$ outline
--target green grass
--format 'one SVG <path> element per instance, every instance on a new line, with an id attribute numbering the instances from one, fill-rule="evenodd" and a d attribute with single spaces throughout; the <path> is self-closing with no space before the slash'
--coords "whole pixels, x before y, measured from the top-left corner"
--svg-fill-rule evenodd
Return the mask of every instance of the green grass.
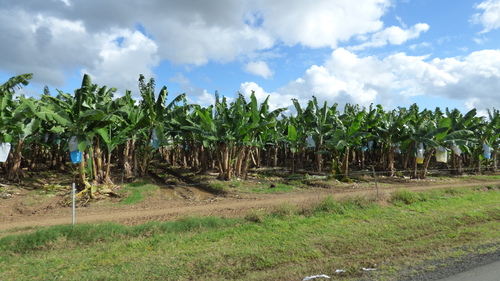
<path id="1" fill-rule="evenodd" d="M 471 176 L 469 177 L 473 179 L 488 180 L 500 180 L 500 175 L 479 175 L 477 176 Z"/>
<path id="2" fill-rule="evenodd" d="M 126 185 L 119 191 L 124 197 L 121 203 L 126 205 L 130 205 L 139 203 L 143 201 L 147 195 L 158 189 L 159 187 L 147 181 L 140 181 L 132 183 Z"/>
<path id="3" fill-rule="evenodd" d="M 161 223 L 155 222 L 129 227 L 112 223 L 107 223 L 95 225 L 87 224 L 82 224 L 74 226 L 68 225 L 62 225 L 38 230 L 32 233 L 16 236 L 8 236 L 0 239 L 1 242 L 0 247 L 1 252 L 8 252 L 18 254 L 24 254 L 51 249 L 57 244 L 63 240 L 66 245 L 77 246 L 81 246 L 99 243 L 111 243 L 119 239 L 131 239 L 142 238 L 161 234 L 184 233 L 206 229 L 214 229 L 224 227 L 233 226 L 242 220 L 230 219 L 225 219 L 214 217 L 207 218 L 186 218 L 178 221 Z"/>
<path id="4" fill-rule="evenodd" d="M 416 204 L 414 203 L 422 202 L 427 200 L 426 196 L 425 196 L 421 193 L 403 189 L 401 189 L 396 191 L 391 194 L 390 202 L 396 205 L 406 204 L 407 205 Z"/>
<path id="5" fill-rule="evenodd" d="M 29 234 L 0 238 L 0 275 L 5 280 L 154 280 L 299 280 L 306 276 L 325 273 L 337 280 L 353 280 L 361 277 L 371 280 L 397 280 L 398 271 L 417 265 L 423 265 L 426 260 L 461 256 L 477 245 L 491 245 L 482 249 L 483 252 L 498 250 L 500 246 L 500 205 L 500 190 L 462 188 L 417 193 L 418 197 L 426 200 L 413 200 L 395 205 L 378 205 L 372 200 L 362 197 L 356 197 L 339 200 L 327 197 L 319 204 L 305 210 L 291 204 L 282 204 L 269 213 L 254 209 L 243 219 L 194 218 L 168 223 L 152 222 L 144 225 L 127 227 L 113 224 L 94 225 L 60 226 L 41 229 Z M 378 271 L 369 273 L 361 271 L 361 267 L 376 267 Z M 401 198 L 414 198 L 413 193 L 394 196 Z M 334 273 L 337 268 L 347 272 L 339 275 Z"/>

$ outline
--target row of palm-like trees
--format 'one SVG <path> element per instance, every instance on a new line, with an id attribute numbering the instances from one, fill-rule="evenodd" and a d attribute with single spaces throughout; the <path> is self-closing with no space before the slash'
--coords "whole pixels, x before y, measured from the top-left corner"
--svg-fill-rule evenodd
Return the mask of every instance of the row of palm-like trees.
<path id="1" fill-rule="evenodd" d="M 111 184 L 113 170 L 128 178 L 147 175 L 152 162 L 160 160 L 170 165 L 179 165 L 201 172 L 218 171 L 220 179 L 246 178 L 251 167 L 287 167 L 293 175 L 298 171 L 329 173 L 346 179 L 352 169 L 361 170 L 373 167 L 392 176 L 399 171 L 410 172 L 412 176 L 424 178 L 430 165 L 460 173 L 468 168 L 478 172 L 485 168 L 496 170 L 500 131 L 500 115 L 498 110 L 488 110 L 489 117 L 478 116 L 475 109 L 464 114 L 456 109 L 420 110 L 416 104 L 387 111 L 379 105 L 366 108 L 348 103 L 341 113 L 337 105 L 320 104 L 314 96 L 304 107 L 293 99 L 296 114 L 286 116 L 284 108 L 271 110 L 268 99 L 259 102 L 253 94 L 247 98 L 240 94 L 231 102 L 215 93 L 215 104 L 206 107 L 187 103 L 185 93 L 167 101 L 168 91 L 164 86 L 156 93 L 155 81 L 140 75 L 138 83 L 141 99 L 133 100 L 130 90 L 120 97 L 114 97 L 116 89 L 93 84 L 89 75 L 84 75 L 81 87 L 70 93 L 59 91 L 54 95 L 46 88 L 37 100 L 14 94 L 17 88 L 28 84 L 31 74 L 23 74 L 10 79 L 0 87 L 0 152 L 9 153 L 5 163 L 0 163 L 5 179 L 19 182 L 25 170 L 56 169 L 69 165 L 68 141 L 73 137 L 83 156 L 78 166 L 78 181 L 81 187 L 90 182 Z"/>

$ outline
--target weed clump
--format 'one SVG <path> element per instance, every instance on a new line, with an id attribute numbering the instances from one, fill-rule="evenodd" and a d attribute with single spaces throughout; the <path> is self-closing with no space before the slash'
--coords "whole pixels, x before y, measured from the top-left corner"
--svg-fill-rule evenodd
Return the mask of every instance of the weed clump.
<path id="1" fill-rule="evenodd" d="M 275 207 L 275 208 L 271 214 L 272 215 L 279 218 L 290 218 L 300 213 L 300 212 L 299 208 L 295 205 L 288 203 L 284 203 Z"/>
<path id="2" fill-rule="evenodd" d="M 426 201 L 426 197 L 419 194 L 415 192 L 408 190 L 398 190 L 391 194 L 390 201 L 391 203 L 397 205 L 411 205 L 420 202 Z"/>
<path id="3" fill-rule="evenodd" d="M 324 199 L 317 205 L 313 208 L 313 213 L 327 212 L 331 212 L 335 210 L 335 209 L 339 207 L 339 205 L 334 199 L 332 196 L 329 196 Z"/>
<path id="4" fill-rule="evenodd" d="M 303 215 L 310 216 L 323 213 L 335 214 L 339 215 L 343 215 L 351 211 L 361 210 L 365 210 L 373 206 L 375 200 L 361 196 L 357 196 L 345 198 L 341 200 L 337 201 L 331 196 L 328 196 L 319 203 L 311 208 L 303 211 Z"/>
<path id="5" fill-rule="evenodd" d="M 247 213 L 244 218 L 245 220 L 249 222 L 260 223 L 264 220 L 265 216 L 265 212 L 264 211 L 259 209 L 259 210 L 252 209 L 252 210 Z"/>

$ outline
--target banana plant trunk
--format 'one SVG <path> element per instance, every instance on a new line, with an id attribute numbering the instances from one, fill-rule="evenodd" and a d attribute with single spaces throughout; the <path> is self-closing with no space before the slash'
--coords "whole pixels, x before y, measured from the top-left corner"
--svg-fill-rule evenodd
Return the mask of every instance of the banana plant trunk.
<path id="1" fill-rule="evenodd" d="M 322 172 L 323 168 L 323 158 L 322 154 L 318 153 L 322 149 L 322 145 L 320 144 L 316 147 L 315 153 L 316 151 L 315 156 L 317 170 L 318 172 Z"/>
<path id="2" fill-rule="evenodd" d="M 390 145 L 387 152 L 387 169 L 391 172 L 390 176 L 393 177 L 394 177 L 396 172 L 394 163 L 395 153 L 396 147 Z"/>
<path id="3" fill-rule="evenodd" d="M 480 175 L 482 174 L 482 166 L 480 165 L 482 165 L 481 161 L 482 163 L 481 156 L 481 152 L 476 152 L 477 156 L 476 159 L 477 157 L 477 164 L 478 162 L 477 169 L 477 174 Z M 470 161 L 473 162 L 475 161 Z M 481 146 L 482 148 L 482 145 Z"/>
<path id="4" fill-rule="evenodd" d="M 273 148 L 273 165 L 272 167 L 274 168 L 278 166 L 279 154 L 279 147 L 278 143 L 275 143 L 275 144 Z"/>
<path id="5" fill-rule="evenodd" d="M 20 181 L 21 175 L 21 164 L 22 158 L 23 140 L 19 137 L 16 148 L 9 160 L 9 168 L 7 176 L 7 180 L 16 182 Z"/>
<path id="6" fill-rule="evenodd" d="M 228 180 L 231 178 L 230 163 L 230 150 L 227 144 L 226 143 L 223 143 L 219 144 L 218 152 L 219 172 L 219 179 L 224 180 Z"/>
<path id="7" fill-rule="evenodd" d="M 247 180 L 248 176 L 248 168 L 251 161 L 252 155 L 252 147 L 250 146 L 245 146 L 244 148 L 243 157 L 241 165 L 240 177 L 244 179 L 245 180 Z"/>
<path id="8" fill-rule="evenodd" d="M 461 155 L 457 155 L 452 149 L 451 155 L 452 161 L 452 166 L 454 173 L 460 175 L 463 173 L 462 166 L 462 157 Z"/>
<path id="9" fill-rule="evenodd" d="M 239 146 L 236 151 L 236 159 L 234 165 L 234 175 L 238 177 L 241 177 L 242 175 L 242 171 L 243 163 L 245 159 L 245 155 L 246 151 L 245 146 Z"/>
<path id="10" fill-rule="evenodd" d="M 492 154 L 492 163 L 491 168 L 493 172 L 497 172 L 498 171 L 497 158 L 498 151 L 495 149 Z"/>
<path id="11" fill-rule="evenodd" d="M 81 162 L 79 163 L 78 176 L 76 184 L 77 190 L 81 191 L 85 189 L 86 185 L 85 163 L 86 156 L 86 152 L 82 152 L 83 156 L 82 154 Z"/>
<path id="12" fill-rule="evenodd" d="M 107 155 L 106 172 L 105 170 L 104 180 L 104 184 L 108 185 L 112 185 L 113 183 L 110 176 L 111 170 L 110 171 L 111 165 L 111 152 L 108 151 Z"/>
<path id="13" fill-rule="evenodd" d="M 427 155 L 425 156 L 423 164 L 423 168 L 420 174 L 420 178 L 423 179 L 427 178 L 426 177 L 431 158 L 435 151 L 435 147 L 431 148 Z"/>
<path id="14" fill-rule="evenodd" d="M 344 179 L 349 179 L 348 175 L 349 167 L 349 159 L 350 149 L 347 145 L 347 147 L 345 147 L 345 153 L 343 159 L 342 168 L 341 172 Z"/>
<path id="15" fill-rule="evenodd" d="M 94 155 L 92 156 L 94 165 L 94 181 L 95 179 L 97 183 L 103 183 L 104 181 L 104 174 L 102 160 L 102 153 L 100 145 L 99 137 L 95 137 L 94 140 L 94 147 L 93 152 Z"/>
<path id="16" fill-rule="evenodd" d="M 200 153 L 199 151 L 200 157 L 200 162 L 201 172 L 205 173 L 206 172 L 208 171 L 209 167 L 209 160 L 207 155 L 207 151 L 203 145 L 200 145 Z"/>
<path id="17" fill-rule="evenodd" d="M 131 161 L 131 155 L 132 155 L 131 151 L 133 147 L 132 140 L 127 140 L 125 144 L 125 149 L 124 147 L 122 158 L 123 156 L 123 161 L 124 177 L 127 178 L 131 178 L 133 175 L 132 168 L 130 163 Z"/>
<path id="18" fill-rule="evenodd" d="M 145 145 L 144 153 L 141 164 L 140 165 L 140 175 L 142 176 L 146 176 L 148 171 L 149 166 L 150 154 L 150 143 L 152 139 L 153 129 L 150 129 L 148 135 L 146 142 L 146 147 Z"/>

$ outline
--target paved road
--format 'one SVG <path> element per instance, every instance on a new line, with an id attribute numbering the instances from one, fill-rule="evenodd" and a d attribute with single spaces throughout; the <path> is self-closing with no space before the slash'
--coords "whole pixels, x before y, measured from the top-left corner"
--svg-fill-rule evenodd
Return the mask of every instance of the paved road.
<path id="1" fill-rule="evenodd" d="M 478 281 L 500 281 L 500 261 L 498 261 L 493 263 L 478 267 L 468 271 L 439 280 L 440 281 L 469 281 L 473 280 Z"/>

